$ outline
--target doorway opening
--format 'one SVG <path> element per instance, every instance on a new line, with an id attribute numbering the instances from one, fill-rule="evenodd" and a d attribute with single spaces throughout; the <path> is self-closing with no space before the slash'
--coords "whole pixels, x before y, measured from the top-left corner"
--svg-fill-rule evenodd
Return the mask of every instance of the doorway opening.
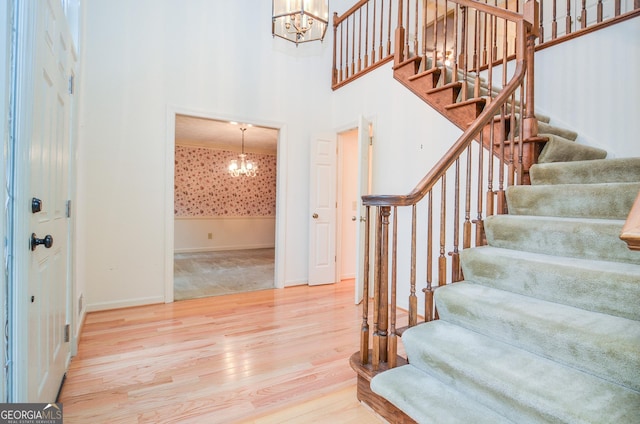
<path id="1" fill-rule="evenodd" d="M 239 123 L 176 113 L 175 118 L 173 230 L 173 300 L 180 300 L 275 288 L 277 164 L 278 129 L 246 123 Z M 256 175 L 231 175 L 228 168 L 233 160 L 239 165 L 242 159 L 250 160 L 257 169 Z"/>
<path id="2" fill-rule="evenodd" d="M 360 201 L 358 194 L 358 176 L 359 172 L 358 149 L 358 127 L 338 134 L 337 142 L 338 146 L 337 183 L 337 235 L 336 239 L 337 247 L 337 264 L 336 269 L 338 281 L 354 279 L 356 274 L 357 260 L 357 228 L 359 220 L 358 205 Z"/>

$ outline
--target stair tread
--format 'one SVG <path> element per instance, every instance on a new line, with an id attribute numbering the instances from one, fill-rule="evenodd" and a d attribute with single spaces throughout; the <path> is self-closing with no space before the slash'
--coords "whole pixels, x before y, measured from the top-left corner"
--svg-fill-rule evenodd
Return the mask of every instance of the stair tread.
<path id="1" fill-rule="evenodd" d="M 408 78 L 409 81 L 413 81 L 431 75 L 435 74 L 439 75 L 441 69 L 437 68 L 432 68 L 425 71 L 420 72 Z"/>
<path id="2" fill-rule="evenodd" d="M 461 88 L 462 84 L 462 82 L 458 81 L 455 82 L 446 84 L 439 87 L 437 87 L 427 91 L 427 94 L 433 94 L 450 89 L 457 89 Z"/>
<path id="3" fill-rule="evenodd" d="M 406 59 L 398 64 L 393 66 L 393 70 L 395 70 L 407 65 L 413 63 L 417 62 L 418 64 L 420 63 L 422 58 L 419 56 L 413 56 L 407 59 Z"/>
<path id="4" fill-rule="evenodd" d="M 461 253 L 462 268 L 466 279 L 503 290 L 554 302 L 558 302 L 584 309 L 640 321 L 640 310 L 637 306 L 640 302 L 640 264 L 613 262 L 600 260 L 565 257 L 543 253 L 535 253 L 490 246 L 483 246 L 472 249 L 464 249 Z M 512 277 L 512 273 L 517 273 L 517 277 Z"/>
<path id="5" fill-rule="evenodd" d="M 544 134 L 549 140 L 540 154 L 538 159 L 539 163 L 558 162 L 567 162 L 581 160 L 603 159 L 607 156 L 607 152 L 601 149 L 576 143 L 554 134 Z"/>
<path id="6" fill-rule="evenodd" d="M 580 184 L 594 182 L 627 182 L 640 181 L 640 158 L 615 158 L 613 159 L 604 159 L 555 163 L 542 163 L 532 166 L 530 170 L 531 180 L 532 184 L 536 185 L 553 184 Z"/>
<path id="7" fill-rule="evenodd" d="M 610 183 L 572 184 L 537 185 L 525 186 L 512 186 L 507 189 L 507 200 L 510 214 L 519 215 L 537 215 L 618 219 L 626 219 L 640 189 L 640 182 L 614 182 Z"/>
<path id="8" fill-rule="evenodd" d="M 585 218 L 517 215 L 496 215 L 488 217 L 484 222 L 487 240 L 490 246 L 536 253 L 554 254 L 559 256 L 637 264 L 640 264 L 640 252 L 629 250 L 626 244 L 618 238 L 625 220 Z"/>
<path id="9" fill-rule="evenodd" d="M 445 106 L 445 109 L 449 110 L 450 109 L 467 106 L 467 105 L 480 104 L 485 105 L 487 102 L 487 98 L 483 97 L 479 97 L 477 98 L 473 98 L 463 101 L 461 101 L 448 105 Z"/>
<path id="10" fill-rule="evenodd" d="M 542 357 L 453 324 L 440 320 L 412 327 L 403 334 L 403 343 L 409 356 L 410 364 L 437 378 L 446 384 L 494 410 L 499 411 L 515 422 L 599 422 L 636 423 L 640 414 L 640 393 Z"/>
<path id="11" fill-rule="evenodd" d="M 511 423 L 511 421 L 429 375 L 409 365 L 405 365 L 382 373 L 373 378 L 371 385 L 372 390 L 385 398 L 412 418 L 418 422 L 449 423 L 484 423 L 488 424 Z"/>
<path id="12" fill-rule="evenodd" d="M 462 282 L 438 288 L 435 293 L 440 319 L 460 326 L 563 364 L 595 375 L 638 391 L 640 387 L 640 322 L 624 318 L 594 312 L 469 282 Z"/>

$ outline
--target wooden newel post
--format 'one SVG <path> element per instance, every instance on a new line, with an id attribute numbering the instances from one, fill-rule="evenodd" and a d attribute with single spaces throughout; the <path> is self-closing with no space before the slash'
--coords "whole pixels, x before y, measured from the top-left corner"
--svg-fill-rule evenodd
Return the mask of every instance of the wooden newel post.
<path id="1" fill-rule="evenodd" d="M 378 218 L 377 231 L 375 281 L 374 309 L 374 321 L 373 347 L 372 351 L 373 357 L 372 362 L 372 366 L 374 370 L 378 369 L 380 362 L 387 362 L 388 322 L 388 258 L 389 226 L 390 206 L 382 206 L 380 210 Z"/>
<path id="2" fill-rule="evenodd" d="M 370 231 L 369 218 L 370 220 L 370 206 L 366 206 L 365 211 L 365 218 L 364 257 L 363 281 L 362 306 L 363 310 L 361 332 L 360 357 L 361 363 L 364 365 L 369 363 L 369 329 L 368 316 L 369 294 L 369 270 L 370 266 L 369 259 Z"/>
<path id="3" fill-rule="evenodd" d="M 529 25 L 527 32 L 526 47 L 527 70 L 526 81 L 526 98 L 525 113 L 523 121 L 524 140 L 538 136 L 538 122 L 535 116 L 534 87 L 534 70 L 535 40 L 539 34 L 539 3 L 535 0 L 528 0 L 524 6 L 524 17 Z"/>

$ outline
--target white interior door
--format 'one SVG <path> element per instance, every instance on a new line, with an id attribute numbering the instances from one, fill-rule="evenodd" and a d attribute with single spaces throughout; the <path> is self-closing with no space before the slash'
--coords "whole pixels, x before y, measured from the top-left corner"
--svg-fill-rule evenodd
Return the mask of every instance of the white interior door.
<path id="1" fill-rule="evenodd" d="M 358 189 L 359 199 L 357 209 L 358 225 L 356 229 L 356 237 L 358 241 L 356 247 L 356 254 L 357 262 L 355 282 L 355 302 L 359 303 L 363 298 L 365 245 L 365 234 L 366 226 L 370 224 L 365 219 L 366 210 L 362 203 L 361 196 L 371 193 L 371 179 L 370 166 L 373 130 L 372 124 L 361 115 L 358 124 Z"/>
<path id="2" fill-rule="evenodd" d="M 71 36 L 59 0 L 16 2 L 24 18 L 17 26 L 19 60 L 16 71 L 18 76 L 17 96 L 23 100 L 16 107 L 22 123 L 16 128 L 17 151 L 25 160 L 17 160 L 16 190 L 17 194 L 16 211 L 24 216 L 17 219 L 15 249 L 16 263 L 24 268 L 25 278 L 17 277 L 14 299 L 14 328 L 19 339 L 13 351 L 15 365 L 13 401 L 40 402 L 51 402 L 55 401 L 70 355 L 67 323 L 68 291 L 68 246 L 69 222 L 66 211 L 69 189 L 70 94 L 69 89 Z"/>
<path id="3" fill-rule="evenodd" d="M 308 285 L 314 285 L 336 283 L 336 204 L 337 200 L 336 193 L 336 164 L 337 160 L 336 139 L 333 135 L 326 137 L 316 137 L 312 140 L 310 164 L 310 183 L 309 196 L 310 200 L 309 217 L 309 258 Z"/>

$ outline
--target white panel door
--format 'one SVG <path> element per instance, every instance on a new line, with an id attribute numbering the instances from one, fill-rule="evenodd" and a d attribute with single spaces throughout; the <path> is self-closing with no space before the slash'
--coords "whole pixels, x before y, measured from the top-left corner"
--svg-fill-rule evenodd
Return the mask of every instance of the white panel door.
<path id="1" fill-rule="evenodd" d="M 314 285 L 336 283 L 336 200 L 336 167 L 337 157 L 335 136 L 329 137 L 317 137 L 312 140 L 310 164 L 310 183 L 309 196 L 310 200 L 309 219 L 309 260 L 308 285 Z"/>
<path id="2" fill-rule="evenodd" d="M 356 254 L 357 262 L 355 283 L 355 302 L 359 303 L 363 297 L 365 245 L 365 231 L 369 223 L 366 219 L 366 209 L 362 204 L 361 196 L 371 193 L 371 179 L 370 166 L 373 130 L 372 124 L 360 115 L 358 126 L 358 193 L 359 197 L 357 213 L 358 219 L 358 225 L 356 231 L 357 244 L 356 249 Z M 372 287 L 372 280 L 369 281 L 370 287 Z"/>
<path id="3" fill-rule="evenodd" d="M 17 262 L 24 258 L 27 289 L 16 288 L 15 311 L 17 334 L 27 338 L 16 348 L 17 364 L 15 401 L 42 402 L 54 402 L 69 361 L 70 349 L 65 336 L 68 301 L 68 249 L 69 221 L 66 215 L 66 202 L 69 197 L 69 176 L 70 104 L 69 79 L 72 60 L 70 35 L 59 0 L 42 0 L 22 3 L 22 10 L 29 18 L 24 21 L 24 26 L 18 26 L 18 38 L 27 38 L 31 41 L 20 45 L 33 45 L 33 51 L 21 53 L 26 57 L 18 66 L 23 79 L 17 93 L 25 97 L 21 112 L 28 114 L 27 123 L 17 130 L 17 138 L 29 161 L 15 163 L 19 173 L 29 179 L 15 181 L 22 205 L 17 205 L 18 212 L 26 215 L 16 241 Z M 22 317 L 26 317 L 26 322 L 20 322 Z"/>

